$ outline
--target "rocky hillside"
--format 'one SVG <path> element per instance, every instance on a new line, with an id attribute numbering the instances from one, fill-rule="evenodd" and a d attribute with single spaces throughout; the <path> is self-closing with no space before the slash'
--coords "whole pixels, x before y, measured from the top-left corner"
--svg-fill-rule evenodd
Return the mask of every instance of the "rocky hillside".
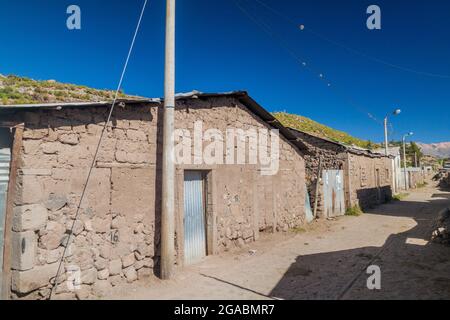
<path id="1" fill-rule="evenodd" d="M 427 144 L 421 143 L 417 143 L 422 150 L 422 152 L 426 155 L 428 155 L 440 158 L 450 158 L 450 142 L 443 142 L 441 143 Z"/>
<path id="2" fill-rule="evenodd" d="M 322 138 L 326 138 L 330 140 L 340 142 L 348 145 L 352 145 L 360 147 L 365 148 L 371 149 L 380 147 L 380 146 L 369 141 L 356 138 L 346 133 L 329 127 L 302 116 L 293 114 L 289 114 L 284 112 L 280 112 L 278 113 L 274 113 L 274 116 L 285 126 L 300 130 L 308 133 Z"/>
<path id="3" fill-rule="evenodd" d="M 84 86 L 60 83 L 53 80 L 40 81 L 14 75 L 4 76 L 0 74 L 0 105 L 24 104 L 39 103 L 72 102 L 101 101 L 113 100 L 114 95 L 114 91 L 108 90 L 100 90 L 94 89 Z M 120 98 L 130 98 L 130 97 L 120 92 Z"/>

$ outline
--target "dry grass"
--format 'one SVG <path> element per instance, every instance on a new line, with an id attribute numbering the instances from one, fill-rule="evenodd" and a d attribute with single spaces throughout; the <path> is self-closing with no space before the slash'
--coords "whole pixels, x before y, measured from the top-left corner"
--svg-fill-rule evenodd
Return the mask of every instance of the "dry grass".
<path id="1" fill-rule="evenodd" d="M 110 90 L 98 90 L 83 86 L 71 84 L 60 83 L 52 80 L 40 81 L 14 75 L 4 76 L 0 75 L 0 105 L 6 105 L 21 104 L 44 103 L 69 102 L 108 101 L 114 99 L 114 91 Z M 121 92 L 119 95 L 120 98 L 138 98 L 136 97 L 128 96 Z"/>
<path id="2" fill-rule="evenodd" d="M 319 137 L 342 143 L 349 145 L 354 145 L 359 147 L 371 149 L 379 147 L 380 146 L 372 143 L 372 142 L 356 138 L 346 133 L 329 127 L 302 116 L 293 114 L 289 114 L 284 112 L 277 112 L 273 114 L 283 125 L 297 129 Z"/>

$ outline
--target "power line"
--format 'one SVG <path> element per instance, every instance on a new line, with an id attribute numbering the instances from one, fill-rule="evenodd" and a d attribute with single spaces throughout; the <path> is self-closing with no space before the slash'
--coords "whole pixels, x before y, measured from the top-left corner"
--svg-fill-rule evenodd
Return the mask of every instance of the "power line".
<path id="1" fill-rule="evenodd" d="M 336 46 L 338 46 L 354 54 L 359 55 L 370 60 L 389 67 L 405 72 L 416 74 L 422 76 L 432 77 L 437 78 L 446 79 L 450 79 L 450 75 L 433 73 L 429 72 L 420 71 L 410 68 L 401 66 L 367 54 L 359 50 L 350 47 L 346 45 L 331 39 L 316 31 L 302 24 L 300 25 L 292 19 L 260 0 L 253 0 L 267 9 L 271 11 L 275 14 L 281 17 L 288 22 L 292 24 L 298 29 L 309 33 L 319 38 L 324 41 L 328 42 Z"/>
<path id="2" fill-rule="evenodd" d="M 284 49 L 288 52 L 301 67 L 309 71 L 321 80 L 334 94 L 338 96 L 358 111 L 368 116 L 372 120 L 381 125 L 383 124 L 365 108 L 360 105 L 356 101 L 346 94 L 338 89 L 332 82 L 325 77 L 324 73 L 315 68 L 312 67 L 310 63 L 306 62 L 306 60 L 299 56 L 283 38 L 276 33 L 267 23 L 258 19 L 253 15 L 246 9 L 241 5 L 238 0 L 233 0 L 237 7 L 254 23 L 272 38 Z"/>
<path id="3" fill-rule="evenodd" d="M 392 123 L 389 123 L 390 130 L 389 134 L 392 138 L 393 134 L 394 136 L 395 130 Z"/>
<path id="4" fill-rule="evenodd" d="M 73 223 L 72 224 L 70 232 L 68 235 L 67 239 L 54 281 L 48 299 L 51 300 L 55 288 L 56 288 L 62 265 L 68 248 L 70 244 L 70 239 L 73 233 L 74 227 L 79 215 L 82 203 L 84 199 L 86 192 L 91 176 L 93 169 L 94 168 L 104 135 L 106 131 L 114 110 L 123 81 L 128 65 L 140 27 L 142 20 L 147 4 L 148 0 L 145 0 L 138 21 L 126 59 L 120 78 L 110 110 L 106 121 L 100 136 L 94 155 L 93 160 L 88 173 L 86 181 L 84 185 Z"/>

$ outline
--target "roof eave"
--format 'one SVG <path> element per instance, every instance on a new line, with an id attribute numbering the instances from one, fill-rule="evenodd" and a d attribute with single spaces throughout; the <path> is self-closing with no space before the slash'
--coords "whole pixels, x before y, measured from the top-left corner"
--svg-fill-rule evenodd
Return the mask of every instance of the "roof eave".
<path id="1" fill-rule="evenodd" d="M 58 109 L 76 107 L 92 107 L 111 106 L 114 101 L 98 101 L 94 102 L 68 102 L 46 103 L 27 104 L 7 105 L 0 105 L 0 110 L 22 110 L 45 109 Z M 139 104 L 154 103 L 158 103 L 161 101 L 158 99 L 117 99 L 116 104 L 124 103 L 125 104 Z"/>

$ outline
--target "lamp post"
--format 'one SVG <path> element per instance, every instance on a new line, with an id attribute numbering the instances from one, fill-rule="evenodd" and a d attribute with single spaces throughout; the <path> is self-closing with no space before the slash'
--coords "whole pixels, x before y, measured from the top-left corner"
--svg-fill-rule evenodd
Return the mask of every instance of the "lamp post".
<path id="1" fill-rule="evenodd" d="M 388 121 L 389 115 L 388 113 L 384 119 L 384 124 L 385 142 L 385 151 L 387 157 L 389 155 L 388 138 L 388 131 L 387 126 L 388 128 Z M 400 108 L 395 110 L 391 114 L 395 116 L 400 114 L 401 112 Z"/>
<path id="2" fill-rule="evenodd" d="M 404 168 L 404 170 L 405 186 L 405 190 L 408 190 L 407 175 L 407 171 L 406 154 L 406 138 L 415 134 L 413 132 L 409 132 L 408 134 L 403 135 L 402 141 L 403 147 Z"/>

